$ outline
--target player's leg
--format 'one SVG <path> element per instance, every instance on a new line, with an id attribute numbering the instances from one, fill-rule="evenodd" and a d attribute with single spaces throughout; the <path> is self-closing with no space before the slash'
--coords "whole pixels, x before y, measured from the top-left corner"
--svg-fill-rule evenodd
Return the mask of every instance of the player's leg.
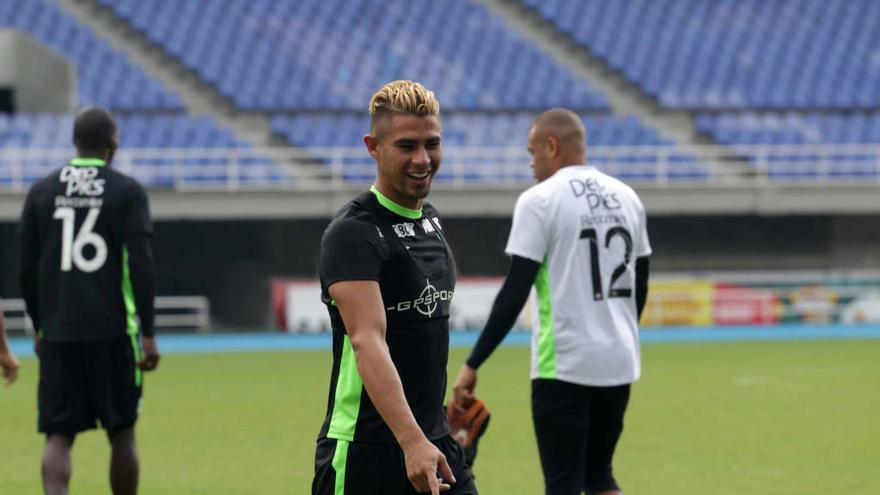
<path id="1" fill-rule="evenodd" d="M 135 426 L 138 417 L 141 397 L 141 377 L 136 368 L 134 347 L 131 338 L 122 338 L 105 342 L 96 342 L 89 346 L 89 379 L 92 404 L 102 425 L 106 429 L 108 439 L 111 445 L 110 471 L 109 475 L 112 491 L 116 495 L 134 495 L 137 491 L 139 476 L 139 463 L 136 443 Z"/>
<path id="2" fill-rule="evenodd" d="M 344 488 L 344 465 L 347 464 L 348 452 L 348 443 L 343 441 L 344 445 L 340 445 L 341 442 L 334 439 L 324 438 L 317 442 L 315 458 L 315 472 L 312 484 L 312 495 L 335 495 L 337 492 L 337 476 L 341 477 L 339 482 Z"/>
<path id="3" fill-rule="evenodd" d="M 312 495 L 372 495 L 376 494 L 389 495 L 408 495 L 414 492 L 406 474 L 406 468 L 402 452 L 396 444 L 376 444 L 324 438 L 318 441 L 316 452 L 315 471 L 312 487 Z"/>
<path id="4" fill-rule="evenodd" d="M 590 387 L 591 392 L 589 433 L 587 438 L 585 474 L 585 487 L 587 495 L 620 495 L 622 492 L 613 475 L 612 462 L 614 452 L 623 429 L 623 421 L 629 398 L 630 384 L 613 387 Z"/>
<path id="5" fill-rule="evenodd" d="M 111 447 L 110 480 L 113 495 L 134 495 L 137 491 L 139 476 L 139 464 L 135 436 L 134 426 L 107 432 Z"/>
<path id="6" fill-rule="evenodd" d="M 43 341 L 40 348 L 39 359 L 40 374 L 38 388 L 38 431 L 47 435 L 41 462 L 41 473 L 45 493 L 49 495 L 66 494 L 72 474 L 71 457 L 70 453 L 77 433 L 95 427 L 95 417 L 87 399 L 87 388 L 83 362 L 82 345 L 78 343 L 58 343 L 50 341 Z"/>
<path id="7" fill-rule="evenodd" d="M 584 387 L 555 380 L 537 379 L 532 381 L 532 414 L 544 478 L 546 495 L 580 495 L 583 489 L 586 439 L 588 423 L 588 413 Z"/>
<path id="8" fill-rule="evenodd" d="M 44 490 L 47 495 L 67 495 L 69 483 L 72 473 L 71 458 L 70 454 L 76 435 L 48 434 L 46 440 L 42 457 L 42 474 Z"/>

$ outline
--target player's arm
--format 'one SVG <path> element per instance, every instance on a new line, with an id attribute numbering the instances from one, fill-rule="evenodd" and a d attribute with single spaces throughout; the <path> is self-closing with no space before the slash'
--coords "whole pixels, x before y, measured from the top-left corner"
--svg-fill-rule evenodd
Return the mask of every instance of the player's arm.
<path id="1" fill-rule="evenodd" d="M 150 237 L 147 233 L 140 232 L 127 235 L 125 241 L 129 256 L 128 261 L 135 305 L 140 322 L 140 328 L 142 336 L 143 356 L 138 365 L 147 372 L 154 369 L 158 366 L 160 355 L 155 341 L 154 326 L 155 274 L 155 265 L 150 243 Z"/>
<path id="2" fill-rule="evenodd" d="M 16 380 L 20 364 L 16 356 L 12 353 L 8 342 L 5 325 L 5 320 L 3 316 L 2 305 L 0 305 L 0 367 L 7 385 L 11 385 Z"/>
<path id="3" fill-rule="evenodd" d="M 450 489 L 448 484 L 439 482 L 437 475 L 438 468 L 444 480 L 455 483 L 455 480 L 443 454 L 428 440 L 417 423 L 407 402 L 399 375 L 393 362 L 385 339 L 386 323 L 383 302 L 378 282 L 371 280 L 338 281 L 329 286 L 329 294 L 336 304 L 342 318 L 355 355 L 357 368 L 370 399 L 392 432 L 404 452 L 408 476 L 416 491 L 436 493 Z"/>
<path id="4" fill-rule="evenodd" d="M 35 351 L 39 354 L 40 331 L 41 327 L 38 284 L 40 253 L 39 227 L 37 223 L 33 194 L 33 188 L 26 198 L 19 224 L 17 235 L 18 239 L 18 273 L 20 286 L 26 309 L 35 330 Z"/>
<path id="5" fill-rule="evenodd" d="M 638 257 L 636 261 L 635 293 L 637 313 L 639 321 L 646 303 L 648 291 L 649 267 L 649 257 Z"/>
<path id="6" fill-rule="evenodd" d="M 147 193 L 140 184 L 132 180 L 129 186 L 124 214 L 125 242 L 129 256 L 128 260 L 135 303 L 141 326 L 143 355 L 138 365 L 141 369 L 148 371 L 157 368 L 160 357 L 154 334 L 155 268 L 150 243 L 152 228 Z"/>
<path id="7" fill-rule="evenodd" d="M 474 399 L 474 389 L 476 385 L 476 371 L 500 344 L 513 326 L 527 299 L 540 267 L 540 263 L 524 257 L 513 255 L 508 274 L 494 302 L 487 322 L 465 364 L 460 371 L 453 387 L 455 403 L 461 407 L 467 407 Z"/>
<path id="8" fill-rule="evenodd" d="M 548 229 L 546 200 L 535 192 L 535 189 L 529 189 L 518 198 L 513 214 L 511 230 L 505 251 L 512 256 L 509 272 L 495 301 L 485 328 L 481 334 L 475 347 L 467 361 L 460 371 L 453 387 L 455 403 L 460 407 L 466 407 L 473 401 L 477 378 L 476 370 L 500 343 L 513 325 L 527 298 L 541 265 L 538 260 L 544 260 L 548 249 L 550 235 Z"/>

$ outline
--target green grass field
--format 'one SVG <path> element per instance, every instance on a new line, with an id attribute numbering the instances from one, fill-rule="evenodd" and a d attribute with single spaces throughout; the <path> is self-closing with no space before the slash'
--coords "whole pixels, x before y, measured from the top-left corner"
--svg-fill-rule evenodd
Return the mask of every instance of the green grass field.
<path id="1" fill-rule="evenodd" d="M 644 378 L 634 388 L 626 426 L 616 459 L 616 475 L 628 494 L 821 494 L 841 492 L 851 495 L 880 493 L 880 340 L 758 343 L 658 344 L 643 346 Z M 142 466 L 141 494 L 309 494 L 315 436 L 324 414 L 330 365 L 329 351 L 165 356 L 158 372 L 147 377 L 143 413 L 138 429 Z M 484 495 L 542 493 L 542 482 L 529 414 L 527 348 L 501 348 L 481 370 L 478 392 L 493 412 L 492 423 L 482 443 L 475 469 L 479 488 Z M 42 438 L 36 434 L 36 361 L 27 358 L 17 385 L 0 389 L 0 494 L 40 494 L 39 466 Z M 109 493 L 107 478 L 108 448 L 101 432 L 81 434 L 74 448 L 73 494 Z M 465 357 L 466 349 L 454 349 L 449 363 L 452 376 Z"/>

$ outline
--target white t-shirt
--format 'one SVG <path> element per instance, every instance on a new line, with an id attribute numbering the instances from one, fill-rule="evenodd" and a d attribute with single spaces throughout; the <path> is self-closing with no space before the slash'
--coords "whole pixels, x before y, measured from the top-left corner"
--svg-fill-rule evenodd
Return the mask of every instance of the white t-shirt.
<path id="1" fill-rule="evenodd" d="M 534 328 L 532 339 L 532 378 L 551 378 L 582 385 L 611 386 L 634 382 L 640 375 L 640 357 L 637 313 L 635 299 L 635 259 L 651 255 L 643 204 L 632 188 L 591 166 L 564 166 L 551 177 L 523 192 L 517 201 L 506 252 L 542 263 L 535 283 Z"/>

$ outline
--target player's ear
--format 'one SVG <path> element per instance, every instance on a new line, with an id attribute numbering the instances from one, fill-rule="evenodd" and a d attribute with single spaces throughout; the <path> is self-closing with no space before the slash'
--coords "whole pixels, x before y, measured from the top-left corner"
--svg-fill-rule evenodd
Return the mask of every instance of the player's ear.
<path id="1" fill-rule="evenodd" d="M 560 150 L 560 146 L 559 139 L 555 136 L 547 136 L 546 143 L 548 156 L 555 157 L 559 154 Z"/>
<path id="2" fill-rule="evenodd" d="M 378 153 L 377 146 L 378 148 L 378 143 L 375 137 L 371 134 L 363 135 L 363 141 L 366 147 L 369 154 L 374 158 L 378 158 Z"/>
<path id="3" fill-rule="evenodd" d="M 119 143 L 118 132 L 112 138 L 107 150 L 107 157 L 106 161 L 108 165 L 111 164 L 116 152 L 118 148 Z"/>

